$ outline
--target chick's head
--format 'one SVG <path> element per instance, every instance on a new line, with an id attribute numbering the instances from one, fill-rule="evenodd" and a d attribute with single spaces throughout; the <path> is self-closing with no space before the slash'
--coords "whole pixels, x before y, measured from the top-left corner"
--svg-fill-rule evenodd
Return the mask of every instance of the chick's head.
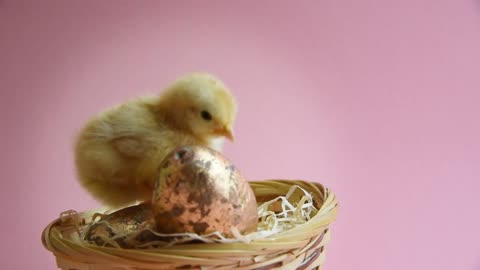
<path id="1" fill-rule="evenodd" d="M 233 125 L 236 117 L 237 109 L 237 105 L 233 96 L 224 84 L 212 75 L 204 73 L 193 73 L 184 76 L 175 81 L 164 93 L 160 98 L 160 103 L 161 113 L 167 116 L 165 120 L 175 127 L 190 133 L 195 136 L 203 138 L 218 137 L 223 136 L 233 141 Z"/>

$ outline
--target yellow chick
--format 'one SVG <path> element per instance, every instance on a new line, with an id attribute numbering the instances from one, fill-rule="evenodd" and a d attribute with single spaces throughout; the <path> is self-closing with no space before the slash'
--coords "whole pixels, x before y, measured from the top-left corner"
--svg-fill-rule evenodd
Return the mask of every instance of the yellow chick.
<path id="1" fill-rule="evenodd" d="M 202 73 L 193 73 L 181 77 L 166 89 L 159 96 L 139 98 L 111 108 L 101 113 L 89 121 L 79 134 L 74 147 L 75 161 L 79 182 L 98 200 L 111 207 L 121 207 L 140 201 L 150 200 L 152 195 L 153 182 L 157 176 L 157 168 L 166 155 L 178 146 L 192 144 L 208 146 L 221 152 L 223 137 L 233 141 L 233 124 L 236 117 L 237 107 L 234 97 L 222 82 L 210 74 Z"/>

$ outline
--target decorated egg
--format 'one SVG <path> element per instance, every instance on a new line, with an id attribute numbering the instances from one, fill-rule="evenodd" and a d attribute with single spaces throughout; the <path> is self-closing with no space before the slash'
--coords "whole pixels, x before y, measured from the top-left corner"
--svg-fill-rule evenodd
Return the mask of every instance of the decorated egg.
<path id="1" fill-rule="evenodd" d="M 152 200 L 152 208 L 158 231 L 162 233 L 195 233 L 202 235 L 218 232 L 227 237 L 233 237 L 232 228 L 236 228 L 240 233 L 246 233 L 256 231 L 258 223 L 257 205 L 255 196 L 249 184 L 234 166 L 218 152 L 209 148 L 198 146 L 182 146 L 172 152 L 163 160 L 159 170 L 159 177 L 155 182 L 154 192 Z"/>
<path id="2" fill-rule="evenodd" d="M 138 205 L 128 207 L 104 216 L 90 227 L 86 233 L 84 239 L 89 242 L 101 246 L 113 246 L 117 245 L 123 248 L 132 248 L 147 242 L 154 240 L 155 236 L 151 231 L 156 229 L 154 217 L 151 208 L 150 204 L 143 203 Z"/>

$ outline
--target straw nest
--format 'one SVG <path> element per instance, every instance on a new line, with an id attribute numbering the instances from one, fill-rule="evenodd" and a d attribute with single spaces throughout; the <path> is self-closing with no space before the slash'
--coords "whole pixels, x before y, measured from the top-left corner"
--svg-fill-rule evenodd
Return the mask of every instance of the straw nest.
<path id="1" fill-rule="evenodd" d="M 89 270 L 114 270 L 192 269 L 219 269 L 257 269 L 261 270 L 274 269 L 320 269 L 325 260 L 325 247 L 329 240 L 330 236 L 329 226 L 336 216 L 337 208 L 337 202 L 334 193 L 318 183 L 296 180 L 267 180 L 265 181 L 251 181 L 250 184 L 255 194 L 259 205 L 288 193 L 296 185 L 311 195 L 315 209 L 308 221 L 264 238 L 246 242 L 224 243 L 188 243 L 165 247 L 146 249 L 127 249 L 97 246 L 86 243 L 81 240 L 81 229 L 89 226 L 92 221 L 92 216 L 96 211 L 77 213 L 72 211 L 51 222 L 44 230 L 42 234 L 42 244 L 55 255 L 58 267 L 62 269 Z M 289 200 L 300 201 L 303 193 L 294 191 Z M 281 205 L 273 203 L 270 209 L 276 212 L 282 212 Z"/>

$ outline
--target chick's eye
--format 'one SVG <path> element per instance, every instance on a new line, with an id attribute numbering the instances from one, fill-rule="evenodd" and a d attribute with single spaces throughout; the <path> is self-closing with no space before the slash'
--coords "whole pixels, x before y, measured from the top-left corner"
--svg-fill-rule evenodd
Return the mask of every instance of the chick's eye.
<path id="1" fill-rule="evenodd" d="M 208 121 L 212 120 L 212 118 L 211 114 L 207 111 L 203 110 L 202 112 L 201 110 L 201 116 L 204 120 Z"/>

